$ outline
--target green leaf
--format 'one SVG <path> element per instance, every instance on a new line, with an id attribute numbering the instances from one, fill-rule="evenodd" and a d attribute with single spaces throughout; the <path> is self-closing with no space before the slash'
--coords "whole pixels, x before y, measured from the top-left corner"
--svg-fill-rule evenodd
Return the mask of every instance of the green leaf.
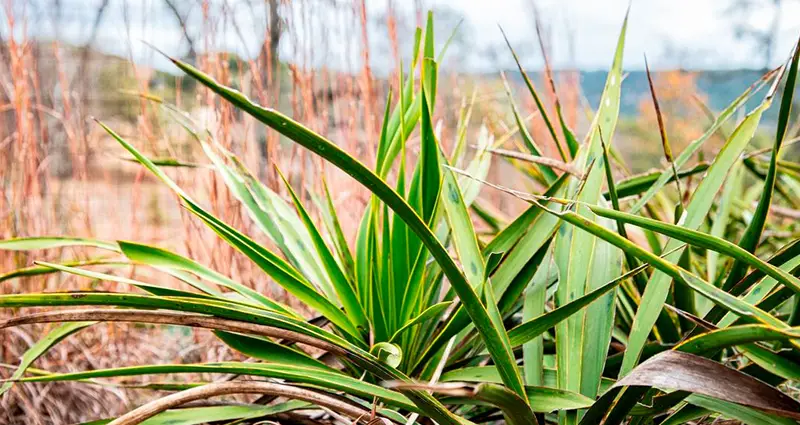
<path id="1" fill-rule="evenodd" d="M 404 324 L 401 328 L 396 331 L 389 341 L 391 342 L 396 340 L 405 331 L 415 326 L 426 322 L 442 314 L 453 302 L 442 302 L 430 306 L 417 316 Z"/>
<path id="2" fill-rule="evenodd" d="M 488 173 L 492 163 L 492 156 L 489 150 L 495 138 L 491 135 L 485 125 L 481 125 L 478 132 L 477 143 L 475 147 L 477 151 L 475 155 L 467 166 L 467 171 L 470 175 L 485 178 Z M 458 183 L 463 196 L 464 204 L 468 207 L 472 206 L 474 202 L 477 198 L 481 189 L 480 183 L 462 176 L 459 176 Z"/>
<path id="3" fill-rule="evenodd" d="M 507 423 L 514 425 L 538 425 L 537 420 L 526 401 L 503 386 L 487 383 L 473 385 L 464 383 L 458 384 L 407 384 L 387 383 L 394 388 L 415 388 L 424 389 L 438 394 L 449 395 L 444 401 L 444 403 L 462 405 L 466 404 L 485 405 L 492 406 L 500 409 Z"/>
<path id="4" fill-rule="evenodd" d="M 349 277 L 355 281 L 354 268 L 354 262 L 353 257 L 343 230 L 325 179 L 323 177 L 322 182 L 325 198 L 324 207 L 319 208 L 321 211 L 328 227 L 329 234 L 333 235 L 333 239 L 340 259 Z"/>
<path id="5" fill-rule="evenodd" d="M 742 167 L 740 162 L 736 162 L 733 167 L 723 190 L 718 206 L 717 213 L 714 219 L 710 234 L 715 237 L 722 238 L 725 234 L 734 200 L 741 188 Z M 708 250 L 706 255 L 707 273 L 707 280 L 710 282 L 715 282 L 719 263 L 719 253 L 712 250 Z"/>
<path id="6" fill-rule="evenodd" d="M 573 410 L 590 407 L 593 402 L 593 400 L 579 393 L 553 388 L 530 386 L 526 386 L 526 392 L 531 403 L 531 408 L 533 412 L 542 413 L 549 413 L 555 411 Z M 472 404 L 484 400 L 465 398 L 450 398 L 443 401 L 446 403 Z"/>
<path id="7" fill-rule="evenodd" d="M 154 285 L 128 278 L 97 272 L 75 267 L 66 266 L 66 265 L 37 261 L 36 264 L 41 266 L 68 273 L 97 280 L 111 281 L 133 286 L 156 295 L 164 295 L 194 297 L 200 297 L 217 298 L 216 294 L 199 282 L 193 281 L 199 286 L 194 287 L 207 295 L 202 295 L 174 289 L 159 285 Z"/>
<path id="8" fill-rule="evenodd" d="M 50 249 L 72 246 L 83 246 L 94 247 L 112 251 L 120 251 L 115 242 L 103 241 L 94 239 L 62 237 L 30 237 L 28 238 L 16 238 L 0 240 L 0 250 L 13 250 L 11 251 Z"/>
<path id="9" fill-rule="evenodd" d="M 376 174 L 385 179 L 391 169 L 397 155 L 403 150 L 407 137 L 413 130 L 420 118 L 421 96 L 414 96 L 414 76 L 419 57 L 422 34 L 422 29 L 418 27 L 415 32 L 414 47 L 412 51 L 412 60 L 409 68 L 409 72 L 405 82 L 400 84 L 400 104 L 393 112 L 387 128 L 387 140 L 391 140 L 383 162 L 376 162 Z M 402 75 L 398 75 L 402 83 Z"/>
<path id="10" fill-rule="evenodd" d="M 504 253 L 508 251 L 527 233 L 532 224 L 543 212 L 537 204 L 532 204 L 511 223 L 499 232 L 489 243 L 483 250 L 484 255 L 488 257 L 492 253 Z M 543 196 L 558 196 L 571 176 L 563 173 L 548 189 Z M 470 173 L 469 176 L 475 176 Z"/>
<path id="11" fill-rule="evenodd" d="M 535 143 L 526 126 L 525 122 L 519 113 L 511 93 L 511 89 L 504 75 L 502 74 L 504 86 L 514 118 L 525 146 L 532 155 L 539 157 L 543 156 L 542 149 Z M 537 166 L 542 173 L 547 184 L 552 184 L 558 177 L 551 168 L 543 164 L 537 164 Z"/>
<path id="12" fill-rule="evenodd" d="M 434 134 L 431 116 L 435 86 L 433 86 L 430 93 L 424 89 L 422 96 L 421 136 L 419 162 L 421 195 L 422 199 L 420 215 L 423 220 L 430 225 L 439 201 L 441 184 L 440 156 L 438 142 Z M 435 70 L 432 74 L 426 78 L 434 78 Z M 426 51 L 428 37 L 426 31 Z M 436 68 L 434 62 L 430 66 Z M 423 66 L 429 62 L 424 61 Z M 423 84 L 428 83 L 423 79 Z"/>
<path id="13" fill-rule="evenodd" d="M 377 227 L 378 204 L 374 197 L 369 203 L 366 211 L 363 216 L 356 236 L 355 255 L 356 288 L 361 304 L 368 313 L 373 313 L 373 299 L 374 273 L 375 261 L 372 260 L 377 257 L 376 239 Z"/>
<path id="14" fill-rule="evenodd" d="M 728 291 L 731 295 L 739 296 L 749 290 L 751 291 L 742 299 L 752 304 L 757 304 L 766 299 L 770 292 L 777 284 L 777 280 L 770 278 L 764 279 L 764 273 L 759 270 L 754 270 Z M 790 243 L 779 249 L 771 256 L 766 261 L 775 266 L 779 267 L 785 271 L 792 272 L 795 266 L 800 265 L 800 240 Z M 725 311 L 721 308 L 716 306 L 704 316 L 704 320 L 716 323 L 721 327 L 728 326 L 719 321 L 723 318 Z M 780 300 L 782 303 L 791 294 L 791 290 L 788 295 Z M 776 305 L 765 309 L 772 310 Z M 780 296 L 780 290 L 775 294 Z M 733 319 L 726 323 L 728 324 L 732 323 Z"/>
<path id="15" fill-rule="evenodd" d="M 766 298 L 779 283 L 774 277 L 769 277 L 758 282 L 745 296 L 741 297 L 743 301 L 752 304 L 757 304 Z M 782 271 L 787 272 L 791 271 L 800 266 L 800 255 L 796 255 L 783 263 L 779 267 Z M 737 318 L 733 315 L 725 315 L 718 323 L 718 327 L 726 327 L 732 324 Z M 763 276 L 763 271 L 758 268 L 759 275 Z M 714 315 L 713 319 L 718 318 Z"/>
<path id="16" fill-rule="evenodd" d="M 752 219 L 738 244 L 747 252 L 753 253 L 759 244 L 771 205 L 777 174 L 777 167 L 783 141 L 786 134 L 791 112 L 800 55 L 800 44 L 796 44 L 794 49 L 782 97 L 777 126 L 775 142 L 772 151 L 769 168 L 765 177 L 763 190 Z M 722 288 L 729 289 L 743 277 L 747 271 L 746 264 L 737 259 L 734 263 Z"/>
<path id="17" fill-rule="evenodd" d="M 782 380 L 796 381 L 800 379 L 800 375 L 797 360 L 787 356 L 787 353 L 775 352 L 756 343 L 751 343 L 738 346 L 738 350 L 751 361 L 753 365 L 758 367 Z M 790 344 L 796 340 L 789 340 Z"/>
<path id="18" fill-rule="evenodd" d="M 175 158 L 165 157 L 160 158 L 151 158 L 154 164 L 163 167 L 170 167 L 193 168 L 209 168 L 207 165 L 183 161 L 179 159 Z M 139 162 L 134 158 L 126 158 L 122 157 L 121 159 L 125 161 L 132 162 Z"/>
<path id="19" fill-rule="evenodd" d="M 552 369 L 544 369 L 544 386 L 526 386 L 526 392 L 531 403 L 531 409 L 535 412 L 546 413 L 559 410 L 573 410 L 592 406 L 593 400 L 579 393 L 563 390 L 556 388 L 556 371 Z M 480 367 L 471 367 L 449 371 L 442 375 L 441 382 L 489 382 L 498 383 L 502 382 L 494 366 L 482 366 Z M 607 386 L 611 382 L 605 382 Z"/>
<path id="20" fill-rule="evenodd" d="M 604 296 L 600 302 L 584 311 L 580 309 L 556 326 L 556 356 L 560 388 L 581 393 L 591 398 L 596 398 L 614 323 L 615 312 L 614 305 L 615 295 L 612 291 Z M 567 223 L 561 223 L 555 238 L 554 259 L 559 271 L 559 282 L 555 297 L 556 307 L 565 306 L 619 275 L 622 269 L 622 253 L 612 245 L 588 233 L 577 231 Z M 603 151 L 603 138 L 613 138 L 619 112 L 622 76 L 622 64 L 627 26 L 627 15 L 619 35 L 617 47 L 598 110 L 591 128 L 588 143 L 579 150 L 574 164 L 585 173 L 582 179 L 573 179 L 568 190 L 580 201 L 594 203 L 600 201 L 604 177 L 602 157 Z M 576 424 L 578 415 L 561 413 L 560 424 Z M 578 204 L 575 213 L 591 220 L 595 217 L 588 209 Z M 613 228 L 615 223 L 604 219 L 603 226 Z"/>
<path id="21" fill-rule="evenodd" d="M 589 407 L 593 400 L 579 393 L 571 392 L 554 388 L 527 386 L 526 390 L 534 412 L 541 412 L 545 413 L 555 411 L 580 409 Z"/>
<path id="22" fill-rule="evenodd" d="M 637 195 L 649 189 L 657 180 L 661 176 L 665 173 L 669 173 L 669 178 L 664 183 L 665 185 L 674 181 L 674 177 L 669 170 L 662 170 L 649 172 L 629 177 L 616 182 L 616 188 L 619 199 Z M 677 172 L 680 178 L 684 178 L 705 172 L 708 168 L 710 164 L 706 162 L 701 162 L 686 170 Z M 607 200 L 610 200 L 610 192 L 606 191 L 603 195 Z"/>
<path id="23" fill-rule="evenodd" d="M 35 265 L 10 271 L 0 275 L 0 282 L 16 278 L 36 276 L 57 272 L 57 270 L 48 266 Z M 103 259 L 97 259 L 81 261 L 73 261 L 61 263 L 61 265 L 71 267 L 80 267 L 100 265 L 109 267 L 126 266 L 131 265 L 128 261 L 102 258 Z"/>
<path id="24" fill-rule="evenodd" d="M 365 314 L 355 294 L 353 285 L 347 278 L 335 259 L 309 215 L 289 183 L 280 171 L 279 172 L 292 199 L 296 209 L 311 238 L 313 245 L 322 261 L 323 265 L 340 301 L 344 306 L 346 312 L 354 323 L 366 330 L 369 328 Z"/>
<path id="25" fill-rule="evenodd" d="M 476 291 L 480 291 L 484 283 L 485 265 L 470 216 L 466 206 L 455 175 L 451 169 L 445 169 L 444 175 L 441 198 L 447 220 L 451 230 L 454 248 L 461 263 L 463 272 L 468 282 Z"/>
<path id="26" fill-rule="evenodd" d="M 704 417 L 713 413 L 712 411 L 692 405 L 683 405 L 682 407 L 677 409 L 664 420 L 661 425 L 682 425 L 692 420 Z"/>
<path id="27" fill-rule="evenodd" d="M 617 220 L 654 231 L 679 241 L 702 248 L 712 250 L 726 255 L 763 272 L 768 276 L 791 288 L 796 292 L 800 293 L 800 280 L 783 270 L 758 258 L 738 245 L 717 237 L 685 227 L 665 223 L 660 221 L 592 205 L 586 205 L 590 210 L 600 216 Z"/>
<path id="28" fill-rule="evenodd" d="M 578 298 L 547 313 L 525 322 L 512 329 L 509 333 L 511 344 L 514 347 L 524 344 L 543 333 L 557 324 L 567 319 L 584 308 L 605 295 L 610 291 L 616 288 L 620 283 L 634 274 L 642 271 L 646 268 L 646 264 L 610 281 Z"/>
<path id="29" fill-rule="evenodd" d="M 300 300 L 321 313 L 346 332 L 357 339 L 360 339 L 360 333 L 351 320 L 337 307 L 326 298 L 321 296 L 312 286 L 290 270 L 291 266 L 272 253 L 256 243 L 251 239 L 223 223 L 194 204 L 189 204 L 188 209 L 200 218 L 222 238 L 249 258 L 278 283 Z"/>
<path id="30" fill-rule="evenodd" d="M 523 304 L 522 319 L 524 324 L 544 314 L 547 295 L 547 287 L 550 282 L 557 280 L 557 272 L 552 263 L 552 251 L 548 250 L 546 256 L 532 277 L 530 283 L 526 285 Z M 523 343 L 523 368 L 526 385 L 541 386 L 543 382 L 544 364 L 544 353 L 543 340 L 542 336 L 537 336 L 530 341 Z M 513 343 L 513 337 L 511 333 L 509 337 Z"/>
<path id="31" fill-rule="evenodd" d="M 494 273 L 492 279 L 492 284 L 496 297 L 502 298 L 514 279 L 520 274 L 531 259 L 545 244 L 549 243 L 559 223 L 557 218 L 545 215 L 539 206 L 532 205 L 483 249 L 484 256 L 489 258 L 493 252 L 501 253 L 511 250 Z M 459 307 L 445 327 L 428 346 L 425 352 L 419 359 L 420 364 L 430 360 L 452 337 L 470 325 L 469 317 L 463 309 Z M 547 190 L 546 195 L 554 196 L 560 193 L 568 179 L 567 175 L 563 175 Z"/>
<path id="32" fill-rule="evenodd" d="M 611 204 L 614 210 L 620 211 L 619 198 L 613 176 L 613 171 L 609 155 L 610 148 L 606 143 L 601 133 L 600 138 L 602 152 L 603 164 L 608 188 L 610 195 Z M 633 281 L 635 287 L 631 286 L 625 291 L 620 299 L 620 303 L 631 304 L 626 302 L 629 297 L 632 300 L 638 300 L 639 297 L 638 290 L 646 286 L 646 275 L 640 274 L 635 274 Z M 669 317 L 666 316 L 666 312 L 662 312 L 659 318 L 658 326 L 659 334 L 664 333 L 670 336 L 670 340 L 678 340 L 677 335 L 671 335 L 678 333 Z M 628 253 L 624 254 L 625 263 L 629 269 L 635 269 L 639 264 L 637 259 Z M 623 320 L 626 326 L 630 326 L 634 313 L 632 307 L 621 310 L 625 315 Z M 618 220 L 615 222 L 618 234 L 626 239 L 629 239 L 624 223 Z"/>
<path id="33" fill-rule="evenodd" d="M 402 351 L 398 345 L 387 342 L 379 342 L 372 347 L 371 352 L 380 361 L 390 366 L 395 368 L 399 366 L 402 360 Z"/>
<path id="34" fill-rule="evenodd" d="M 520 73 L 544 121 L 550 135 L 559 152 L 560 156 L 563 161 L 567 161 L 567 157 L 558 139 L 555 129 L 539 96 L 532 82 L 523 68 L 519 59 L 516 53 L 512 47 L 504 31 L 500 28 L 501 32 L 510 51 L 511 52 Z"/>
<path id="35" fill-rule="evenodd" d="M 283 312 L 299 318 L 299 314 L 251 289 L 229 278 L 190 259 L 164 249 L 148 245 L 125 241 L 118 241 L 121 250 L 124 255 L 133 261 L 157 267 L 175 269 L 192 273 L 208 281 L 232 290 L 251 300 L 261 304 L 273 310 Z"/>
<path id="36" fill-rule="evenodd" d="M 449 158 L 450 163 L 457 167 L 461 167 L 464 159 L 466 147 L 466 138 L 477 94 L 477 90 L 473 90 L 472 95 L 467 104 L 466 98 L 462 98 L 462 102 L 459 114 L 458 122 L 456 126 L 456 133 L 455 142 Z M 482 152 L 484 150 L 483 143 L 478 149 Z M 481 133 L 486 126 L 481 125 Z"/>
<path id="37" fill-rule="evenodd" d="M 384 113 L 379 141 L 377 149 L 376 160 L 376 165 L 381 164 L 385 161 L 385 157 L 391 141 L 388 137 L 388 130 L 390 113 L 392 101 L 392 91 L 390 90 L 387 95 L 386 104 L 384 109 Z M 402 94 L 403 87 L 401 87 L 400 89 Z M 402 85 L 402 76 L 400 79 Z M 401 109 L 402 107 L 402 98 L 401 100 Z"/>
<path id="38" fill-rule="evenodd" d="M 762 325 L 742 325 L 740 326 L 733 326 L 708 332 L 687 340 L 678 345 L 674 349 L 676 350 L 699 355 L 707 355 L 722 349 L 762 341 L 783 341 L 800 338 L 800 330 L 794 331 L 783 329 L 777 329 L 773 327 Z"/>
<path id="39" fill-rule="evenodd" d="M 423 115 L 423 121 L 425 105 L 424 104 L 426 100 L 431 111 L 433 110 L 435 103 L 437 82 L 438 68 L 435 58 L 435 51 L 434 47 L 435 39 L 434 32 L 433 11 L 428 12 L 424 37 L 424 43 L 422 67 Z M 426 130 L 422 129 L 423 133 Z"/>
<path id="40" fill-rule="evenodd" d="M 482 383 L 472 389 L 464 401 L 475 400 L 485 402 L 500 408 L 509 425 L 538 425 L 538 422 L 531 409 L 528 405 L 527 399 L 522 398 L 502 386 L 493 384 Z"/>
<path id="41" fill-rule="evenodd" d="M 227 345 L 236 350 L 250 357 L 266 361 L 272 363 L 278 363 L 331 370 L 332 369 L 320 361 L 298 350 L 273 342 L 266 338 L 250 336 L 223 331 L 214 331 L 215 335 Z"/>

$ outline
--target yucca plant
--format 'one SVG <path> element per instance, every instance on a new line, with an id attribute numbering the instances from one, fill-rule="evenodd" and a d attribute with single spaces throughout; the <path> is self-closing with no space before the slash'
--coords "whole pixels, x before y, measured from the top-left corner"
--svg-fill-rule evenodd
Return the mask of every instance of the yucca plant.
<path id="1" fill-rule="evenodd" d="M 770 207 L 796 203 L 796 164 L 779 158 L 788 127 L 798 63 L 797 47 L 786 65 L 770 73 L 714 118 L 707 132 L 673 158 L 665 131 L 660 131 L 668 167 L 656 173 L 614 180 L 614 168 L 625 168 L 611 145 L 619 107 L 625 23 L 600 104 L 584 142 L 579 142 L 556 106 L 557 124 L 549 118 L 533 84 L 519 67 L 562 158 L 545 158 L 511 102 L 526 153 L 499 152 L 485 129 L 478 133 L 478 152 L 468 164 L 464 159 L 470 110 L 464 109 L 453 154 L 442 152 L 431 116 L 436 103 L 437 68 L 431 16 L 424 32 L 419 28 L 409 74 L 400 78 L 398 95 L 388 97 L 373 171 L 333 143 L 277 111 L 260 106 L 184 62 L 173 60 L 177 67 L 234 106 L 353 177 L 373 193 L 352 248 L 347 243 L 326 186 L 316 201 L 323 225 L 315 225 L 307 206 L 285 178 L 288 201 L 261 183 L 242 163 L 179 110 L 162 102 L 163 112 L 181 123 L 203 149 L 214 169 L 282 256 L 217 218 L 176 184 L 161 167 L 105 125 L 99 124 L 146 168 L 170 188 L 191 213 L 319 316 L 308 321 L 298 312 L 188 258 L 161 248 L 132 242 L 49 237 L 0 240 L 0 249 L 29 250 L 81 245 L 119 253 L 125 264 L 153 267 L 196 289 L 185 291 L 88 269 L 109 260 L 59 264 L 45 263 L 3 274 L 3 279 L 60 272 L 132 285 L 137 292 L 83 292 L 0 295 L 2 308 L 82 306 L 17 316 L 0 323 L 0 328 L 37 323 L 61 323 L 29 350 L 1 393 L 17 382 L 77 381 L 95 385 L 102 378 L 206 372 L 251 378 L 214 382 L 159 382 L 150 387 L 175 391 L 108 422 L 122 424 L 252 423 L 291 411 L 316 410 L 320 421 L 462 424 L 502 421 L 512 424 L 689 423 L 721 416 L 752 424 L 788 424 L 800 419 L 800 403 L 775 387 L 798 379 L 800 252 L 795 226 L 767 221 Z M 141 365 L 64 374 L 40 370 L 25 374 L 34 361 L 61 340 L 96 323 L 117 321 L 179 325 L 213 330 L 220 340 L 257 361 L 166 365 Z M 529 202 L 530 207 L 486 241 L 478 238 L 469 212 L 482 185 L 489 185 Z M 685 168 L 697 149 L 764 86 L 769 86 L 763 101 L 737 125 L 711 163 Z M 522 193 L 485 181 L 492 154 L 503 154 L 525 174 L 547 188 L 543 193 Z M 743 154 L 785 76 L 773 150 Z M 260 403 L 181 408 L 185 403 L 229 394 L 263 394 Z M 743 166 L 760 178 L 760 193 L 741 196 Z M 415 164 L 407 162 L 406 141 L 418 127 L 420 145 Z M 681 180 L 704 173 L 692 194 L 685 196 Z M 647 236 L 648 247 L 628 239 L 634 227 Z M 490 214 L 475 207 L 480 216 L 491 220 Z M 674 181 L 677 191 L 661 190 Z"/>

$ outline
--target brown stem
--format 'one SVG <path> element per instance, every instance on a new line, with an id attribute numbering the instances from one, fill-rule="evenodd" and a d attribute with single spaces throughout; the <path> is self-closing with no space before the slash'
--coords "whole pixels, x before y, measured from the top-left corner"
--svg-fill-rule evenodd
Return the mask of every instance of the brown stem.
<path id="1" fill-rule="evenodd" d="M 114 420 L 108 425 L 136 425 L 162 412 L 189 402 L 200 400 L 223 395 L 240 394 L 265 394 L 278 395 L 285 398 L 303 400 L 345 415 L 356 420 L 369 417 L 369 411 L 353 405 L 338 398 L 310 390 L 283 384 L 263 382 L 227 382 L 223 383 L 214 383 L 179 392 L 153 401 L 141 406 Z"/>
<path id="2" fill-rule="evenodd" d="M 132 309 L 119 310 L 98 308 L 94 309 L 67 310 L 37 313 L 16 317 L 0 322 L 0 329 L 16 326 L 39 323 L 88 321 L 123 322 L 156 323 L 203 328 L 285 339 L 309 345 L 342 357 L 348 357 L 348 352 L 339 346 L 296 332 L 263 325 L 189 313 Z"/>

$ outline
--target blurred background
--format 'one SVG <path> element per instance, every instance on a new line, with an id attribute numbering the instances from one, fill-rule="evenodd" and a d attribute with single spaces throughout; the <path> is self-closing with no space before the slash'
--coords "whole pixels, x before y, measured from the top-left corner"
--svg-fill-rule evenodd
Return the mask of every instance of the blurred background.
<path id="1" fill-rule="evenodd" d="M 501 27 L 551 110 L 554 97 L 542 77 L 546 65 L 554 71 L 555 86 L 569 125 L 582 137 L 597 107 L 628 0 L 454 0 L 0 0 L 0 238 L 65 234 L 103 239 L 134 239 L 174 249 L 276 298 L 286 297 L 247 261 L 186 215 L 172 194 L 134 163 L 91 119 L 101 120 L 153 157 L 178 160 L 190 167 L 169 170 L 179 183 L 228 223 L 247 231 L 253 225 L 218 178 L 203 168 L 201 149 L 147 97 L 158 97 L 188 112 L 277 192 L 282 190 L 274 166 L 279 166 L 306 198 L 320 189 L 321 176 L 327 178 L 351 242 L 368 196 L 355 182 L 230 107 L 185 78 L 155 48 L 185 60 L 267 106 L 280 109 L 372 165 L 387 91 L 397 92 L 398 72 L 411 62 L 415 28 L 422 25 L 427 10 L 434 9 L 439 50 L 451 38 L 442 66 L 435 119 L 444 149 L 452 147 L 462 105 L 475 105 L 467 144 L 475 144 L 481 126 L 508 150 L 520 146 L 503 79 L 526 119 L 529 131 L 551 157 L 556 152 L 501 33 Z M 723 108 L 767 71 L 783 62 L 800 32 L 800 0 L 636 0 L 631 3 L 620 121 L 612 142 L 625 158 L 631 175 L 665 165 L 644 66 L 647 55 L 674 152 L 705 131 L 714 112 Z M 216 361 L 238 356 L 201 332 L 190 333 L 173 327 L 149 328 L 116 324 L 93 328 L 64 343 L 35 364 L 43 369 L 65 371 L 127 365 L 143 362 Z M 17 386 L 0 401 L 0 423 L 68 423 L 114 415 L 152 397 L 148 389 L 60 384 Z M 32 264 L 33 256 L 0 251 L 0 292 L 113 288 L 113 284 L 58 275 L 48 278 L 1 280 L 4 272 Z M 6 377 L 44 327 L 0 331 L 0 377 Z M 501 217 L 513 218 L 522 205 L 486 191 L 477 203 Z M 508 163 L 496 157 L 489 179 L 524 190 Z M 39 253 L 35 259 L 89 258 L 88 252 L 69 248 Z M 777 108 L 773 108 L 752 148 L 768 146 Z M 724 140 L 718 133 L 697 157 L 711 156 Z M 412 136 L 408 149 L 413 156 L 418 140 Z M 783 155 L 798 158 L 796 146 Z"/>

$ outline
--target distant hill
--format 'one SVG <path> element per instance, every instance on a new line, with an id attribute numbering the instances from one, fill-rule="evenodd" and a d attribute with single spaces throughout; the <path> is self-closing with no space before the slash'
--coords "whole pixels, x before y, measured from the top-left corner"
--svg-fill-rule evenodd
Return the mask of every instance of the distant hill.
<path id="1" fill-rule="evenodd" d="M 696 71 L 698 90 L 707 96 L 709 105 L 714 111 L 719 111 L 729 104 L 763 75 L 761 71 L 751 70 L 731 70 L 729 71 Z M 621 114 L 629 116 L 637 114 L 640 101 L 650 96 L 646 74 L 644 71 L 630 71 L 624 81 L 622 87 Z M 581 90 L 593 107 L 598 104 L 605 84 L 607 71 L 581 71 Z M 776 121 L 778 107 L 774 104 L 765 117 L 766 121 Z M 506 75 L 518 84 L 523 84 L 520 74 L 514 71 L 508 71 Z M 762 100 L 763 96 L 755 96 L 747 105 L 749 110 Z M 541 81 L 541 72 L 532 72 L 528 74 L 536 81 Z"/>

